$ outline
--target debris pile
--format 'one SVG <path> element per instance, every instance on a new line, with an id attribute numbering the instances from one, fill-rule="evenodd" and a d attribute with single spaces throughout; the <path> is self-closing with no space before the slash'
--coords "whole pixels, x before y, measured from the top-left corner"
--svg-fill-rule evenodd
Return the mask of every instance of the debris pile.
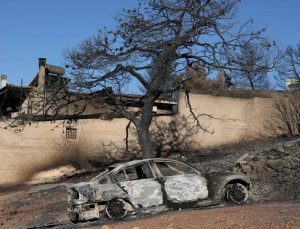
<path id="1" fill-rule="evenodd" d="M 245 154 L 238 160 L 234 168 L 234 171 L 242 172 L 250 176 L 252 184 L 251 195 L 254 200 L 262 199 L 272 199 L 276 198 L 283 199 L 291 199 L 300 198 L 300 145 L 298 143 L 290 147 L 286 147 L 268 150 L 255 155 Z"/>

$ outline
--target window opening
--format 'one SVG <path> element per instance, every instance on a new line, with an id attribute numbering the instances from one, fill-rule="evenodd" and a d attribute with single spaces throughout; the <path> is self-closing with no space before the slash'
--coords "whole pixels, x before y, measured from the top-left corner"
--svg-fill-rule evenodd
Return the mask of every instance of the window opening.
<path id="1" fill-rule="evenodd" d="M 137 180 L 154 178 L 153 174 L 150 167 L 148 163 L 142 163 L 144 164 L 139 164 L 125 169 L 125 171 L 123 170 L 119 171 L 115 176 L 115 180 L 119 182 L 126 181 L 132 181 Z"/>
<path id="2" fill-rule="evenodd" d="M 75 128 L 70 127 L 66 127 L 66 139 L 76 139 L 77 137 L 77 129 Z"/>
<path id="3" fill-rule="evenodd" d="M 197 174 L 197 172 L 192 168 L 188 166 L 181 163 L 169 162 L 156 162 L 156 164 L 158 167 L 163 176 L 172 176 L 190 174 Z"/>

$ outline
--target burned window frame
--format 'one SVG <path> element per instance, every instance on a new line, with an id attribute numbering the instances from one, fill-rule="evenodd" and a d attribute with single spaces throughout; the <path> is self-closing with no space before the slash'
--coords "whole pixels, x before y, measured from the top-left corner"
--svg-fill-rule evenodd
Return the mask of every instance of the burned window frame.
<path id="1" fill-rule="evenodd" d="M 65 136 L 66 139 L 69 140 L 76 140 L 77 138 L 77 128 L 71 127 L 66 127 Z"/>
<path id="2" fill-rule="evenodd" d="M 178 176 L 195 175 L 201 175 L 202 173 L 198 170 L 194 168 L 193 167 L 181 162 L 161 161 L 155 161 L 154 164 L 155 167 L 159 176 L 163 177 Z M 182 174 L 168 175 L 164 175 L 161 170 L 159 166 L 158 165 L 159 163 L 163 163 L 167 165 L 170 164 L 176 164 L 174 165 L 178 166 L 176 165 L 183 166 L 190 169 L 190 170 L 194 172 L 192 173 L 186 173 L 186 172 Z"/>
<path id="3" fill-rule="evenodd" d="M 154 179 L 158 176 L 157 175 L 156 171 L 154 171 L 152 165 L 148 162 L 145 162 L 141 163 L 124 167 L 118 170 L 114 173 L 112 175 L 112 180 L 117 183 L 124 182 L 128 182 L 149 179 Z M 142 166 L 147 165 L 152 175 L 152 177 L 147 178 L 129 179 L 128 174 L 127 176 L 126 170 L 131 169 L 138 166 L 141 166 L 142 164 Z M 125 179 L 126 180 L 121 181 L 117 180 L 116 177 L 117 174 L 121 172 L 124 173 Z"/>

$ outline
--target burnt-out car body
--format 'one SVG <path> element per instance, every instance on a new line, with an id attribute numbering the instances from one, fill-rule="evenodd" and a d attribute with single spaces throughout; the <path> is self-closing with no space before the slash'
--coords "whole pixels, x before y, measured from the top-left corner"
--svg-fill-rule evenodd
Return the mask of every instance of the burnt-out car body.
<path id="1" fill-rule="evenodd" d="M 250 186 L 250 181 L 248 177 L 241 173 L 227 172 L 204 173 L 184 163 L 178 161 L 167 159 L 155 158 L 134 161 L 112 165 L 108 169 L 91 180 L 91 182 L 83 182 L 67 187 L 68 198 L 69 206 L 68 210 L 70 218 L 73 222 L 98 219 L 102 216 L 107 216 L 113 219 L 120 219 L 126 216 L 128 213 L 133 214 L 157 212 L 172 210 L 190 207 L 196 207 L 216 205 L 225 201 L 240 204 L 247 200 Z"/>

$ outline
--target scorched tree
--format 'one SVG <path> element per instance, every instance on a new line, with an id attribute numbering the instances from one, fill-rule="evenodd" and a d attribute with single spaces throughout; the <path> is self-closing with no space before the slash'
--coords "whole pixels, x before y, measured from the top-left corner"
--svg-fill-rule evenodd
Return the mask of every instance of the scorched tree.
<path id="1" fill-rule="evenodd" d="M 234 23 L 235 17 L 239 0 L 140 0 L 136 8 L 122 11 L 115 19 L 117 27 L 111 30 L 104 28 L 95 35 L 83 41 L 77 46 L 68 50 L 65 54 L 75 87 L 82 91 L 87 90 L 91 91 L 113 86 L 115 90 L 122 92 L 122 87 L 133 81 L 139 81 L 135 85 L 143 88 L 141 97 L 143 104 L 139 110 L 131 111 L 116 100 L 115 110 L 133 123 L 137 131 L 138 140 L 141 147 L 143 158 L 151 158 L 154 154 L 149 129 L 153 116 L 152 110 L 154 101 L 179 89 L 186 79 L 174 84 L 174 78 L 187 68 L 195 65 L 201 65 L 210 72 L 214 70 L 221 70 L 232 68 L 227 58 L 228 54 L 234 50 L 240 48 L 240 40 L 248 41 L 260 39 L 261 31 L 248 31 L 247 26 L 251 21 L 239 26 Z M 206 130 L 197 122 L 200 129 Z"/>

